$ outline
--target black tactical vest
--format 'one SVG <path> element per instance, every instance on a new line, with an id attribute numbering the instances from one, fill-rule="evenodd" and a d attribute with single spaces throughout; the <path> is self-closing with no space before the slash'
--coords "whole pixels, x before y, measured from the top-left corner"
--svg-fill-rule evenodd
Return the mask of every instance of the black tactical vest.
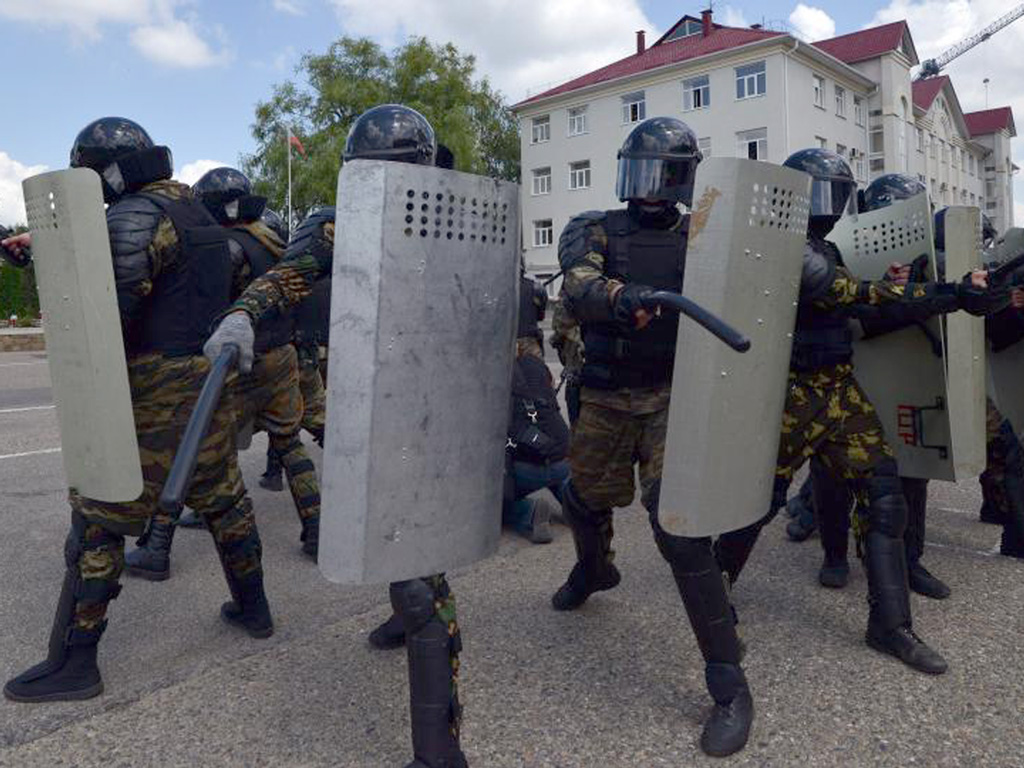
<path id="1" fill-rule="evenodd" d="M 535 285 L 533 280 L 524 276 L 520 278 L 519 312 L 518 321 L 517 338 L 532 338 L 543 339 L 539 326 L 541 318 L 541 310 L 535 299 Z"/>
<path id="2" fill-rule="evenodd" d="M 512 409 L 509 436 L 513 443 L 513 460 L 531 463 L 551 463 L 567 458 L 569 447 L 569 430 L 561 414 L 545 363 L 532 355 L 523 355 L 516 359 L 513 376 L 512 391 Z"/>
<path id="3" fill-rule="evenodd" d="M 201 203 L 190 200 L 173 200 L 158 194 L 137 193 L 155 205 L 172 221 L 181 249 L 181 257 L 174 266 L 157 277 L 136 329 L 126 341 L 126 350 L 129 355 L 147 352 L 157 352 L 170 357 L 201 354 L 203 346 L 220 314 L 228 307 L 231 297 L 232 270 L 224 228 L 215 221 Z"/>
<path id="4" fill-rule="evenodd" d="M 791 357 L 791 369 L 798 371 L 809 371 L 828 366 L 849 363 L 853 357 L 852 337 L 848 313 L 837 307 L 829 309 L 819 308 L 802 291 L 799 303 Z M 816 252 L 836 265 L 842 265 L 841 254 L 831 242 L 815 238 L 808 243 Z"/>
<path id="5" fill-rule="evenodd" d="M 303 347 L 315 347 L 328 345 L 329 341 L 331 290 L 331 275 L 319 279 L 314 283 L 311 295 L 303 299 L 293 310 L 295 330 L 295 345 Z"/>
<path id="6" fill-rule="evenodd" d="M 615 323 L 584 323 L 582 329 L 586 360 L 580 376 L 583 386 L 605 389 L 652 387 L 670 384 L 672 377 L 678 322 L 675 314 L 667 313 L 653 319 L 643 330 L 627 329 Z M 603 274 L 623 282 L 644 284 L 659 290 L 678 292 L 682 289 L 687 241 L 687 225 L 668 230 L 642 227 L 636 216 L 627 209 L 607 211 L 604 226 L 608 239 L 608 251 Z"/>
<path id="7" fill-rule="evenodd" d="M 254 352 L 260 354 L 291 342 L 294 330 L 294 325 L 291 312 L 283 312 L 276 305 L 265 312 L 256 326 Z M 278 263 L 278 258 L 264 243 L 247 231 L 239 227 L 226 228 L 227 237 L 240 247 L 250 268 L 250 277 L 254 280 L 261 276 Z"/>

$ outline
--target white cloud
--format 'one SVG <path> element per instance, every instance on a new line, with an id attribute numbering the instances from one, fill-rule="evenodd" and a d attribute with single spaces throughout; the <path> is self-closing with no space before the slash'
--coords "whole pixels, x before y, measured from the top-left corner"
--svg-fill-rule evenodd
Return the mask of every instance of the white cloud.
<path id="1" fill-rule="evenodd" d="M 746 18 L 743 11 L 735 8 L 730 5 L 726 5 L 721 11 L 721 19 L 716 19 L 716 23 L 720 23 L 725 26 L 734 27 L 749 27 L 750 23 Z"/>
<path id="2" fill-rule="evenodd" d="M 1024 48 L 1024 18 L 1003 29 L 947 66 L 942 73 L 950 76 L 964 112 L 986 109 L 986 90 L 982 80 L 989 77 L 988 102 L 989 107 L 1011 106 L 1021 135 L 1014 142 L 1014 163 L 1024 168 L 1024 58 L 1019 54 Z M 891 0 L 888 6 L 877 12 L 869 26 L 906 19 L 921 61 L 933 58 L 1002 17 L 1012 8 L 1008 0 Z M 1018 175 L 1014 192 L 1015 199 L 1024 201 L 1024 180 Z M 1014 223 L 1024 227 L 1024 209 L 1017 204 Z"/>
<path id="3" fill-rule="evenodd" d="M 305 10 L 301 2 L 297 0 L 273 0 L 273 8 L 277 11 L 297 16 L 305 14 Z"/>
<path id="4" fill-rule="evenodd" d="M 176 180 L 187 185 L 191 186 L 203 176 L 207 172 L 216 168 L 225 167 L 234 167 L 227 163 L 206 159 L 201 159 L 190 163 L 185 164 L 175 176 Z"/>
<path id="5" fill-rule="evenodd" d="M 25 209 L 21 183 L 23 179 L 47 171 L 47 166 L 43 165 L 27 166 L 13 159 L 6 152 L 0 151 L 0 223 L 9 226 L 26 223 Z"/>
<path id="6" fill-rule="evenodd" d="M 823 9 L 799 3 L 789 17 L 789 22 L 798 36 L 807 41 L 812 42 L 831 38 L 835 36 L 836 28 L 835 21 Z"/>
<path id="7" fill-rule="evenodd" d="M 635 0 L 472 0 L 332 0 L 346 34 L 369 36 L 388 46 L 402 42 L 408 35 L 423 35 L 435 43 L 453 42 L 461 51 L 477 55 L 478 73 L 487 76 L 512 102 L 554 86 L 635 52 L 635 30 L 646 30 L 651 41 L 655 28 Z M 404 27 L 405 19 L 415 22 Z"/>
<path id="8" fill-rule="evenodd" d="M 180 14 L 180 6 L 193 4 L 188 0 L 0 0 L 0 17 L 42 25 L 68 28 L 76 41 L 95 42 L 102 38 L 103 27 L 113 25 L 129 28 L 127 32 L 132 45 L 147 58 L 165 66 L 189 68 L 204 67 L 223 62 L 231 57 L 220 40 L 220 51 L 216 52 L 204 38 L 211 31 L 203 29 L 194 13 Z M 215 28 L 212 32 L 215 37 L 224 36 Z M 117 29 L 114 33 L 123 37 L 124 30 Z"/>

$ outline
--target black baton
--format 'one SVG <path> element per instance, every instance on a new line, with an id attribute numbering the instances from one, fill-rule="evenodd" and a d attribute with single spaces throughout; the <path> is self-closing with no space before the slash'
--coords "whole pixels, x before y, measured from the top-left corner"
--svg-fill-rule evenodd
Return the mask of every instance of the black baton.
<path id="1" fill-rule="evenodd" d="M 699 324 L 737 352 L 747 352 L 752 344 L 749 339 L 720 318 L 689 299 L 679 294 L 662 291 L 656 291 L 642 299 L 643 306 L 648 309 L 666 308 L 676 311 L 689 317 Z"/>
<path id="2" fill-rule="evenodd" d="M 181 442 L 175 455 L 169 474 L 159 498 L 159 509 L 173 516 L 180 513 L 195 470 L 201 445 L 205 437 L 214 413 L 219 403 L 226 379 L 238 359 L 239 349 L 236 344 L 227 344 L 223 349 L 206 378 L 188 422 Z"/>
<path id="3" fill-rule="evenodd" d="M 989 281 L 991 285 L 999 285 L 1010 280 L 1018 269 L 1024 266 L 1024 252 L 1001 264 L 990 271 Z"/>

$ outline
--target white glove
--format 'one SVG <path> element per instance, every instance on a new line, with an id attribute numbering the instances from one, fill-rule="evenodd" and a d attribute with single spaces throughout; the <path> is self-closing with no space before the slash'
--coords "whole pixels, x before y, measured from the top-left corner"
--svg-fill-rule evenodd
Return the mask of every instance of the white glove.
<path id="1" fill-rule="evenodd" d="M 227 315 L 220 323 L 206 342 L 203 348 L 204 355 L 208 358 L 211 364 L 217 360 L 226 345 L 233 344 L 239 348 L 238 368 L 243 374 L 251 371 L 254 360 L 254 332 L 251 320 L 246 312 L 238 311 Z"/>

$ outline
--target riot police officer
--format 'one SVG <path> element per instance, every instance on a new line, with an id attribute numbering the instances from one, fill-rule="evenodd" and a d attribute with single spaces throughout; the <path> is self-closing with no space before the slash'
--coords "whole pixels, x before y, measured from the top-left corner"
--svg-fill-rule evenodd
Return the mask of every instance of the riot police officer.
<path id="1" fill-rule="evenodd" d="M 715 545 L 722 571 L 735 583 L 761 529 L 784 504 L 791 478 L 810 455 L 818 454 L 827 470 L 851 482 L 868 515 L 864 545 L 870 608 L 866 641 L 871 648 L 892 655 L 919 671 L 938 675 L 946 671 L 946 661 L 915 634 L 912 626 L 903 535 L 908 515 L 895 461 L 874 408 L 854 377 L 852 339 L 847 319 L 862 309 L 893 303 L 912 307 L 923 316 L 969 308 L 976 312 L 987 296 L 984 272 L 970 273 L 959 284 L 923 283 L 900 286 L 889 280 L 861 282 L 844 266 L 837 248 L 826 237 L 855 199 L 856 182 L 845 160 L 834 152 L 817 148 L 798 151 L 783 164 L 813 176 L 810 220 L 773 497 L 768 516 L 757 524 L 722 536 Z"/>
<path id="2" fill-rule="evenodd" d="M 414 760 L 408 768 L 464 768 L 466 761 L 460 747 L 461 708 L 458 696 L 458 675 L 461 640 L 455 612 L 455 601 L 443 573 L 390 584 L 391 604 L 402 625 L 407 642 L 410 688 L 410 704 Z M 333 224 L 311 229 L 308 237 L 301 239 L 296 231 L 288 258 L 253 283 L 245 291 L 211 337 L 205 349 L 208 356 L 216 357 L 225 343 L 236 343 L 251 350 L 253 326 L 271 307 L 295 304 L 310 294 L 318 278 L 331 275 L 333 256 Z M 343 160 L 372 159 L 428 165 L 436 163 L 437 143 L 432 125 L 419 113 L 402 105 L 382 105 L 366 111 L 353 123 L 344 146 Z"/>
<path id="3" fill-rule="evenodd" d="M 656 317 L 643 308 L 643 299 L 656 290 L 681 291 L 690 217 L 679 212 L 678 204 L 691 205 L 695 170 L 701 158 L 694 132 L 679 120 L 661 117 L 647 120 L 632 130 L 619 153 L 617 193 L 626 208 L 582 214 L 571 220 L 560 238 L 559 255 L 568 307 L 580 325 L 586 354 L 581 373 L 581 411 L 574 428 L 570 453 L 571 478 L 563 494 L 564 514 L 572 529 L 577 559 L 567 580 L 551 599 L 555 610 L 576 610 L 595 592 L 615 588 L 621 577 L 612 560 L 612 508 L 630 505 L 634 497 L 634 464 L 638 462 L 642 503 L 647 507 L 657 546 L 671 568 L 705 663 L 706 683 L 716 705 L 703 730 L 700 745 L 707 754 L 725 756 L 744 747 L 753 718 L 753 702 L 740 662 L 740 647 L 725 586 L 716 566 L 710 540 L 672 536 L 657 522 L 660 486 L 678 321 L 674 318 Z"/>
<path id="4" fill-rule="evenodd" d="M 152 513 L 209 366 L 200 353 L 210 326 L 230 302 L 232 268 L 223 232 L 203 206 L 193 201 L 189 188 L 172 180 L 172 157 L 169 148 L 155 145 L 143 127 L 126 118 L 108 117 L 91 122 L 78 135 L 71 150 L 70 166 L 96 170 L 102 181 L 113 264 L 135 421 L 143 465 L 144 491 L 136 501 L 120 503 L 101 502 L 70 491 L 71 528 L 65 544 L 66 575 L 53 626 L 48 659 L 7 682 L 3 692 L 8 699 L 25 702 L 84 699 L 100 694 L 104 686 L 96 663 L 97 645 L 105 629 L 108 603 L 119 595 L 125 535 L 139 536 Z M 201 510 L 215 543 L 233 599 L 221 608 L 222 617 L 256 637 L 270 637 L 274 627 L 263 587 L 260 539 L 234 451 L 235 414 L 228 403 L 217 410 L 203 444 L 188 497 L 189 504 Z"/>

